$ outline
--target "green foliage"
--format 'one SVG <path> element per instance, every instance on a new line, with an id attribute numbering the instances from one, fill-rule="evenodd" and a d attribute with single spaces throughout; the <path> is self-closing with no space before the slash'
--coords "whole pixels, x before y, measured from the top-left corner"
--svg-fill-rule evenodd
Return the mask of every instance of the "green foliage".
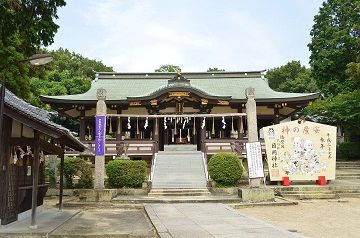
<path id="1" fill-rule="evenodd" d="M 108 176 L 108 183 L 110 187 L 115 188 L 129 187 L 130 188 L 140 187 L 146 178 L 146 161 L 137 161 L 117 159 L 109 162 L 106 168 L 106 172 Z"/>
<path id="2" fill-rule="evenodd" d="M 301 65 L 299 61 L 291 61 L 285 65 L 277 68 L 271 69 L 266 73 L 266 77 L 269 82 L 269 86 L 273 89 L 277 91 L 290 92 L 298 93 L 313 92 L 317 92 L 317 87 L 315 82 L 311 76 L 311 70 L 306 68 Z"/>
<path id="3" fill-rule="evenodd" d="M 207 72 L 226 72 L 224 71 L 226 70 L 222 69 L 216 67 L 212 68 L 210 66 L 207 70 Z"/>
<path id="4" fill-rule="evenodd" d="M 345 142 L 341 143 L 338 147 L 339 152 L 342 159 L 355 160 L 360 160 L 360 141 L 356 141 L 358 142 Z"/>
<path id="5" fill-rule="evenodd" d="M 178 66 L 167 64 L 168 65 L 164 65 L 159 68 L 154 71 L 156 72 L 176 72 L 181 71 L 181 68 Z"/>
<path id="6" fill-rule="evenodd" d="M 345 134 L 347 135 L 347 139 L 352 140 L 358 135 L 360 138 L 360 90 L 356 90 L 349 93 L 344 94 L 340 94 L 332 98 L 328 98 L 325 100 L 318 100 L 310 106 L 304 111 L 305 115 L 311 115 L 314 119 L 314 117 L 319 121 L 330 123 L 343 125 L 345 128 Z"/>
<path id="7" fill-rule="evenodd" d="M 55 170 L 48 167 L 45 167 L 45 181 L 49 183 L 50 188 L 56 188 L 56 179 Z"/>
<path id="8" fill-rule="evenodd" d="M 310 33 L 312 37 L 311 42 L 308 46 L 311 52 L 310 63 L 313 69 L 312 74 L 319 88 L 324 92 L 326 96 L 334 96 L 340 93 L 350 92 L 360 87 L 360 81 L 348 80 L 345 71 L 348 64 L 355 61 L 359 55 L 360 49 L 359 39 L 360 33 L 358 25 L 360 21 L 360 0 L 328 0 L 323 3 L 318 14 L 314 19 L 314 24 Z"/>
<path id="9" fill-rule="evenodd" d="M 59 95 L 80 94 L 88 91 L 91 85 L 91 81 L 94 75 L 94 72 L 104 72 L 113 71 L 112 67 L 107 67 L 101 61 L 92 60 L 70 51 L 60 48 L 59 50 L 47 52 L 54 57 L 52 64 L 48 68 L 46 72 L 38 71 L 33 73 L 32 78 L 30 83 L 31 87 L 31 103 L 37 106 L 43 106 L 39 99 L 39 95 L 45 95 L 54 96 Z"/>
<path id="10" fill-rule="evenodd" d="M 93 188 L 93 179 L 92 175 L 91 166 L 84 161 L 83 159 L 76 157 L 66 157 L 64 160 L 64 172 L 65 184 L 65 188 Z M 80 177 L 78 183 L 74 187 L 73 179 L 76 174 Z"/>
<path id="11" fill-rule="evenodd" d="M 212 180 L 213 180 L 220 186 L 228 187 L 229 186 L 236 186 L 238 181 L 241 177 L 243 173 L 243 168 L 239 159 L 235 154 L 222 152 L 213 155 L 210 159 L 208 167 L 209 174 Z"/>
<path id="12" fill-rule="evenodd" d="M 28 100 L 30 96 L 29 73 L 29 64 L 25 62 L 21 63 L 18 62 L 26 59 L 33 54 L 38 52 L 39 47 L 50 45 L 53 41 L 54 36 L 59 26 L 54 22 L 54 18 L 57 18 L 57 8 L 65 5 L 65 0 L 41 1 L 30 0 L 26 1 L 2 0 L 0 4 L 0 78 L 6 78 L 5 86 L 17 95 Z"/>

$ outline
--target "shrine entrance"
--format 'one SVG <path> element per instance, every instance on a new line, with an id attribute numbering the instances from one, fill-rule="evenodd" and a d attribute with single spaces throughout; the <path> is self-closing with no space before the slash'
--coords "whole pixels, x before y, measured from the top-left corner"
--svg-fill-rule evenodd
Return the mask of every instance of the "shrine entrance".
<path id="1" fill-rule="evenodd" d="M 190 144 L 197 144 L 196 137 L 196 123 L 194 122 L 194 118 L 175 118 L 168 121 L 167 129 L 164 130 L 164 144 L 167 145 L 171 145 L 175 144 L 179 145 Z"/>

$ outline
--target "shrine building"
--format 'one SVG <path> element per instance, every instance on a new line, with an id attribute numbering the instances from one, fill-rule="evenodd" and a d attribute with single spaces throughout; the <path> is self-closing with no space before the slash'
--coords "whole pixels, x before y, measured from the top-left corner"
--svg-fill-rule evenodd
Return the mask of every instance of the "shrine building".
<path id="1" fill-rule="evenodd" d="M 88 91 L 82 94 L 57 96 L 42 96 L 41 100 L 63 115 L 79 121 L 79 139 L 90 148 L 87 155 L 93 155 L 95 132 L 95 120 L 97 97 L 97 89 L 106 89 L 106 99 L 107 113 L 106 132 L 105 155 L 111 157 L 124 153 L 125 146 L 127 156 L 141 158 L 148 157 L 172 144 L 191 144 L 206 155 L 210 155 L 220 151 L 230 150 L 230 143 L 236 140 L 247 141 L 246 99 L 245 90 L 252 87 L 255 91 L 255 96 L 258 128 L 278 123 L 282 120 L 287 118 L 308 105 L 318 97 L 319 93 L 292 93 L 278 92 L 271 89 L 264 75 L 264 71 L 252 71 L 248 72 L 156 73 L 121 73 L 105 72 L 97 73 Z M 77 152 L 71 152 L 74 156 Z"/>

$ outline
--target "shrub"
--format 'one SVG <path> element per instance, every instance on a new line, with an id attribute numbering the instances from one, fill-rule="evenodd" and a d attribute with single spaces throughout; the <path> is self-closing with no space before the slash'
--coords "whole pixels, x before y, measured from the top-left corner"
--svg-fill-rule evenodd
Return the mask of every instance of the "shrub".
<path id="1" fill-rule="evenodd" d="M 67 156 L 64 160 L 64 172 L 65 184 L 65 188 L 93 188 L 93 179 L 92 175 L 91 166 L 82 159 L 76 157 L 72 158 Z M 74 187 L 73 179 L 75 175 L 79 175 L 79 179 L 78 183 Z"/>
<path id="2" fill-rule="evenodd" d="M 340 155 L 340 156 L 342 159 L 355 160 L 360 160 L 360 142 L 342 142 L 338 147 Z"/>
<path id="3" fill-rule="evenodd" d="M 106 168 L 106 172 L 108 176 L 108 185 L 113 188 L 118 188 L 127 187 L 131 188 L 140 187 L 146 178 L 146 161 L 139 161 L 125 160 L 117 159 L 109 162 Z"/>
<path id="4" fill-rule="evenodd" d="M 235 154 L 222 152 L 213 155 L 210 159 L 208 166 L 209 176 L 210 174 L 211 179 L 215 181 L 219 186 L 224 187 L 236 186 L 238 181 L 241 177 L 243 172 L 243 168 L 239 159 Z"/>

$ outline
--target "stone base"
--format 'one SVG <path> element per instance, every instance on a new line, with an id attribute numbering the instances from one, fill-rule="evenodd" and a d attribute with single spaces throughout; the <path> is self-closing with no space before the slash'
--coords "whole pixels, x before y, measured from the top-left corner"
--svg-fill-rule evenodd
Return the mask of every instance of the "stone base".
<path id="1" fill-rule="evenodd" d="M 244 203 L 245 202 L 257 202 L 270 201 L 274 201 L 275 197 L 274 192 L 272 189 L 266 188 L 239 188 L 238 191 L 238 195 Z"/>
<path id="2" fill-rule="evenodd" d="M 89 202 L 93 202 L 110 201 L 115 197 L 117 196 L 117 190 L 115 189 L 103 189 L 99 190 L 95 189 L 80 189 L 75 191 L 74 190 L 74 195 L 78 196 L 80 201 Z"/>

